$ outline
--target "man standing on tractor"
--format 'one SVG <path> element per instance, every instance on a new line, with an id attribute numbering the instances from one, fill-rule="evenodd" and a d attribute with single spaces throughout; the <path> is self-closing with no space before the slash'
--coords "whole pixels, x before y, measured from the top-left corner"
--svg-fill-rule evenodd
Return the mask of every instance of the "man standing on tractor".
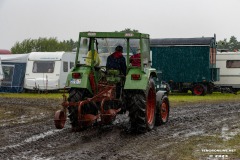
<path id="1" fill-rule="evenodd" d="M 115 49 L 115 52 L 109 56 L 108 56 L 107 60 L 106 67 L 107 70 L 112 69 L 116 69 L 120 71 L 125 77 L 126 75 L 126 61 L 123 55 L 122 56 L 123 48 L 123 47 L 119 45 L 119 47 L 118 45 Z"/>
<path id="2" fill-rule="evenodd" d="M 142 67 L 141 66 L 141 58 L 140 49 L 138 49 L 136 54 L 135 54 L 130 57 L 130 62 L 132 66 Z"/>

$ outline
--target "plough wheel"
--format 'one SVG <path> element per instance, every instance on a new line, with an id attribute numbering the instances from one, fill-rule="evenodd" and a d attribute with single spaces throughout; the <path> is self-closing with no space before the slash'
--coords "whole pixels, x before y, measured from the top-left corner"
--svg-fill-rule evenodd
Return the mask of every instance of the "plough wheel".
<path id="1" fill-rule="evenodd" d="M 60 110 L 55 113 L 55 117 L 54 121 L 55 123 L 55 127 L 58 129 L 62 129 L 64 127 L 66 120 L 66 115 L 64 111 Z"/>

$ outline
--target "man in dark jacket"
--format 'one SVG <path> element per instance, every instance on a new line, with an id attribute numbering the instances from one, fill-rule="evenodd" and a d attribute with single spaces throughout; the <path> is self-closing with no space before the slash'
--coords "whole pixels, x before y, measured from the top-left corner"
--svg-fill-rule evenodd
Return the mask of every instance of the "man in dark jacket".
<path id="1" fill-rule="evenodd" d="M 123 50 L 123 47 L 119 45 L 119 47 L 118 45 L 115 49 L 115 52 L 109 56 L 108 55 L 106 67 L 107 71 L 109 69 L 118 69 L 122 74 L 126 76 L 126 61 L 122 54 Z"/>
<path id="2" fill-rule="evenodd" d="M 123 47 L 122 46 L 118 46 L 115 48 L 115 52 L 109 56 L 108 55 L 106 67 L 107 70 L 112 69 L 116 69 L 120 71 L 125 77 L 126 75 L 126 61 L 122 54 L 123 50 Z M 121 94 L 121 89 L 122 91 L 123 84 L 121 82 L 116 84 L 116 98 L 120 98 Z"/>

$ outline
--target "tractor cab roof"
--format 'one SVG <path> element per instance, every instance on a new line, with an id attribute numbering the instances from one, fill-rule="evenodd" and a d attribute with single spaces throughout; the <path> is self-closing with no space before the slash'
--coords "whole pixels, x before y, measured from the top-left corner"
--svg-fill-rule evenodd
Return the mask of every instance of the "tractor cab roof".
<path id="1" fill-rule="evenodd" d="M 137 33 L 132 33 L 116 32 L 94 32 L 90 31 L 88 32 L 81 32 L 79 33 L 79 37 L 87 37 L 91 38 L 89 37 L 104 38 L 129 38 L 133 39 L 148 38 L 149 40 L 149 34 Z"/>

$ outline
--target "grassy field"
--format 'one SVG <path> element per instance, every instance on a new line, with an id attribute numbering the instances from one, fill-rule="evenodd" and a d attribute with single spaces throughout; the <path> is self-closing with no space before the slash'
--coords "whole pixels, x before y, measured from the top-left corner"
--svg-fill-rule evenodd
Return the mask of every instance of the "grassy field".
<path id="1" fill-rule="evenodd" d="M 240 93 L 236 95 L 234 94 L 228 93 L 224 93 L 214 92 L 213 94 L 209 94 L 204 96 L 193 96 L 190 92 L 186 94 L 172 93 L 169 96 L 170 102 L 172 107 L 174 107 L 180 105 L 195 103 L 208 103 L 227 102 L 233 102 L 240 101 Z M 57 99 L 62 98 L 63 93 L 40 93 L 42 94 L 36 93 L 0 93 L 0 97 L 22 98 L 46 98 Z"/>
<path id="2" fill-rule="evenodd" d="M 63 93 L 0 93 L 0 97 L 4 97 L 17 98 L 48 98 L 55 99 L 62 98 Z"/>
<path id="3" fill-rule="evenodd" d="M 210 103 L 227 102 L 235 102 L 240 101 L 240 93 L 236 95 L 231 93 L 226 93 L 214 92 L 213 94 L 209 94 L 204 96 L 193 96 L 190 92 L 186 94 L 180 94 L 178 93 L 174 94 L 174 93 L 169 95 L 170 102 L 172 107 L 180 105 L 195 103 Z"/>

